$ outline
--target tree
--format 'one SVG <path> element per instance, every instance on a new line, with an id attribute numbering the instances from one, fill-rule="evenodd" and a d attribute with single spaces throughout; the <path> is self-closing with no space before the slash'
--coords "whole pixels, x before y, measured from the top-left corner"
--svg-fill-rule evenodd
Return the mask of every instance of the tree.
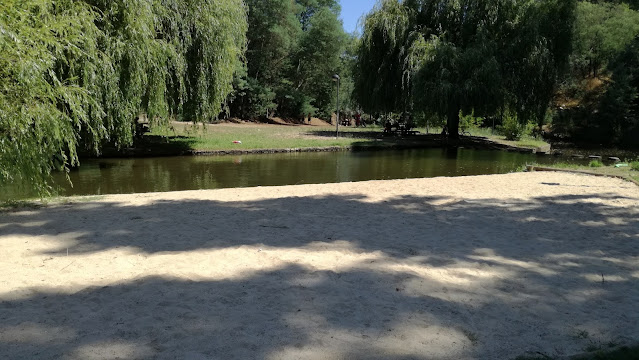
<path id="1" fill-rule="evenodd" d="M 96 139 L 104 138 L 107 134 L 106 128 L 94 118 L 103 115 L 98 100 L 92 97 L 89 89 L 77 83 L 91 81 L 96 73 L 99 54 L 96 36 L 84 36 L 99 31 L 93 24 L 96 15 L 86 4 L 69 1 L 61 2 L 57 9 L 43 1 L 8 0 L 0 3 L 0 156 L 0 184 L 7 183 L 24 184 L 42 193 L 48 189 L 46 179 L 51 169 L 61 169 L 66 165 L 75 165 L 77 161 L 78 129 L 83 128 Z M 68 81 L 63 74 L 56 73 L 55 69 L 63 66 L 87 76 L 74 82 Z"/>
<path id="2" fill-rule="evenodd" d="M 370 14 L 365 19 L 364 28 L 357 55 L 358 63 L 355 72 L 355 88 L 354 95 L 358 103 L 369 113 L 384 112 L 390 112 L 402 108 L 403 99 L 408 99 L 409 85 L 402 81 L 405 73 L 412 73 L 411 69 L 406 68 L 409 49 L 412 45 L 413 38 L 409 39 L 409 34 L 414 32 L 415 20 L 410 6 L 395 0 L 382 0 Z"/>
<path id="3" fill-rule="evenodd" d="M 63 170 L 78 164 L 77 150 L 81 143 L 99 153 L 102 142 L 109 141 L 120 147 L 131 144 L 138 115 L 145 112 L 153 124 L 165 123 L 175 116 L 183 116 L 195 121 L 206 121 L 218 116 L 223 101 L 231 89 L 231 80 L 245 49 L 246 16 L 242 0 L 56 0 L 7 0 L 0 3 L 0 145 L 0 183 L 26 184 L 44 194 L 48 191 L 47 180 L 52 169 Z"/>
<path id="4" fill-rule="evenodd" d="M 571 57 L 571 62 L 574 69 L 580 71 L 583 75 L 589 74 L 596 78 L 601 69 L 610 61 L 614 59 L 639 33 L 639 12 L 633 11 L 625 4 L 579 2 L 576 13 L 574 51 Z"/>
<path id="5" fill-rule="evenodd" d="M 458 137 L 459 114 L 462 110 L 467 113 L 474 111 L 481 116 L 492 115 L 505 108 L 512 108 L 523 122 L 533 118 L 540 119 L 549 105 L 559 73 L 565 66 L 570 49 L 575 1 L 544 0 L 538 1 L 486 0 L 481 2 L 468 0 L 383 0 L 376 10 L 366 17 L 360 54 L 357 86 L 359 90 L 358 100 L 370 110 L 395 111 L 410 111 L 413 105 L 419 110 L 447 118 L 450 137 Z"/>
<path id="6" fill-rule="evenodd" d="M 231 111 L 234 115 L 251 118 L 276 112 L 281 116 L 300 118 L 310 113 L 328 116 L 331 91 L 331 83 L 330 76 L 339 68 L 339 57 L 344 45 L 345 35 L 338 19 L 340 8 L 336 0 L 248 0 L 250 25 L 248 35 L 249 43 L 247 52 L 246 77 L 236 80 L 236 93 L 229 99 Z"/>
<path id="7" fill-rule="evenodd" d="M 295 71 L 293 77 L 294 81 L 293 86 L 311 99 L 313 107 L 318 109 L 319 115 L 325 117 L 330 117 L 333 91 L 333 86 L 331 76 L 340 68 L 340 56 L 345 48 L 346 36 L 341 23 L 338 19 L 336 14 L 327 7 L 316 10 L 311 17 L 307 28 L 302 39 L 296 56 Z M 302 109 L 302 115 L 308 112 Z"/>
<path id="8" fill-rule="evenodd" d="M 612 72 L 612 83 L 603 96 L 595 125 L 603 138 L 612 143 L 635 147 L 638 145 L 639 133 L 639 39 L 635 39 L 611 64 Z"/>
<path id="9" fill-rule="evenodd" d="M 631 146 L 623 134 L 631 133 L 632 121 L 625 121 L 632 118 L 628 113 L 633 90 L 630 71 L 624 70 L 624 61 L 628 61 L 628 69 L 634 66 L 628 52 L 639 33 L 639 12 L 635 10 L 638 3 L 634 1 L 580 1 L 577 5 L 574 32 L 573 52 L 570 56 L 570 73 L 563 80 L 555 100 L 560 108 L 553 120 L 553 131 L 572 137 L 572 141 Z"/>
<path id="10" fill-rule="evenodd" d="M 285 74 L 291 71 L 291 55 L 298 46 L 299 38 L 302 33 L 297 15 L 299 8 L 292 0 L 245 0 L 248 10 L 248 23 L 246 61 L 242 70 L 236 73 L 235 92 L 230 100 L 231 115 L 247 118 L 253 118 L 266 115 L 276 109 L 277 105 L 275 101 L 277 89 L 286 84 Z"/>

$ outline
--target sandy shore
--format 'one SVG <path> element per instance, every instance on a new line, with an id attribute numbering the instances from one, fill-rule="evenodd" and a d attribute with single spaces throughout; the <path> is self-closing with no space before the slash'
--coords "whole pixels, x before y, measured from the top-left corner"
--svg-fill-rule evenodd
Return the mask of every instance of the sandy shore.
<path id="1" fill-rule="evenodd" d="M 0 213 L 0 359 L 510 359 L 530 351 L 555 356 L 574 354 L 592 347 L 629 343 L 639 337 L 639 187 L 619 180 L 557 173 L 522 173 L 505 175 L 427 179 L 108 196 L 96 201 Z"/>

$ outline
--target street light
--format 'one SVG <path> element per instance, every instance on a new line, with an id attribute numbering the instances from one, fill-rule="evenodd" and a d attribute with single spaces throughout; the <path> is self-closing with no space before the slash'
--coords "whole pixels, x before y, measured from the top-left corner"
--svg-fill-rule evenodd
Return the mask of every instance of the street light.
<path id="1" fill-rule="evenodd" d="M 339 110 L 339 96 L 340 80 L 340 76 L 337 74 L 335 74 L 331 77 L 334 79 L 332 80 L 337 82 L 337 108 L 336 127 L 336 139 L 338 138 L 339 132 L 339 119 L 340 115 Z"/>

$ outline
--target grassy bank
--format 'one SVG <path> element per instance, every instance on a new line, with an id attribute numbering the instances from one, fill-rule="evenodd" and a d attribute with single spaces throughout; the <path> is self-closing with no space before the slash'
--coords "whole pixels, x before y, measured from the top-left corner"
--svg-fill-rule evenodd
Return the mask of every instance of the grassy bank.
<path id="1" fill-rule="evenodd" d="M 185 145 L 196 151 L 231 150 L 241 150 L 287 148 L 350 146 L 359 139 L 351 137 L 320 136 L 314 135 L 313 131 L 330 131 L 335 129 L 330 127 L 273 125 L 267 124 L 212 124 L 206 125 L 186 123 L 173 123 L 172 128 L 153 131 L 150 135 L 157 135 L 166 137 L 170 143 Z"/>
<path id="2" fill-rule="evenodd" d="M 484 137 L 492 141 L 497 143 L 515 147 L 529 148 L 534 149 L 545 149 L 550 150 L 550 144 L 542 140 L 529 136 L 525 136 L 518 140 L 514 141 L 506 140 L 505 136 L 499 135 L 495 132 L 494 132 L 489 128 L 478 128 L 469 130 L 470 134 L 474 136 Z"/>
<path id="3" fill-rule="evenodd" d="M 215 151 L 246 151 L 262 149 L 293 149 L 297 148 L 348 147 L 366 148 L 370 147 L 417 146 L 432 146 L 438 144 L 436 134 L 440 133 L 441 129 L 433 128 L 429 129 L 423 128 L 415 129 L 422 134 L 429 134 L 433 136 L 422 136 L 403 138 L 392 136 L 383 136 L 381 127 L 370 126 L 366 128 L 340 127 L 339 137 L 335 139 L 335 126 L 283 125 L 244 123 L 240 124 L 230 123 L 201 125 L 203 124 L 176 123 L 169 128 L 154 131 L 148 136 L 161 137 L 167 142 L 167 146 L 180 149 L 186 149 L 198 152 Z M 515 142 L 506 141 L 502 137 L 490 134 L 490 129 L 472 131 L 471 136 L 482 136 L 498 144 L 527 148 L 541 148 L 550 147 L 546 142 L 530 139 L 525 139 Z"/>
<path id="4" fill-rule="evenodd" d="M 614 166 L 617 164 L 605 164 L 597 160 L 593 160 L 587 165 L 580 165 L 572 163 L 555 163 L 551 168 L 562 170 L 574 170 L 598 175 L 605 176 L 619 177 L 628 180 L 632 181 L 639 185 L 639 161 L 628 161 L 620 163 L 629 165 L 628 166 L 618 167 Z M 548 168 L 548 166 L 538 165 L 543 168 Z M 533 164 L 533 166 L 537 166 L 537 164 Z"/>

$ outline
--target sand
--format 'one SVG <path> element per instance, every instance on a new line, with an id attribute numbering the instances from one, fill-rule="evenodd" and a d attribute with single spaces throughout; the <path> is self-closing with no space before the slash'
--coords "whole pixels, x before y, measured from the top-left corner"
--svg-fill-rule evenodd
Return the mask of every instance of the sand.
<path id="1" fill-rule="evenodd" d="M 626 344 L 639 339 L 639 187 L 620 180 L 559 173 L 521 173 L 475 177 L 426 179 L 107 196 L 96 200 L 0 213 L 0 359 L 510 359 L 528 352 L 557 356 L 579 353 L 590 348 Z"/>

